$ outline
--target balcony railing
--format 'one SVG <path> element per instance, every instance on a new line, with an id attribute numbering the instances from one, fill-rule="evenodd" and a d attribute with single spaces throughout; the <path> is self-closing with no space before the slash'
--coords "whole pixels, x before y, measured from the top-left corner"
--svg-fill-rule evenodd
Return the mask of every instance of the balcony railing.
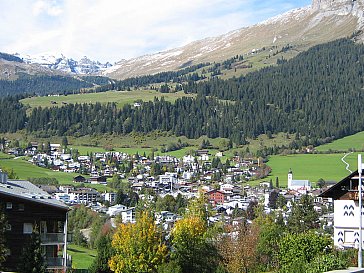
<path id="1" fill-rule="evenodd" d="M 62 257 L 46 257 L 46 260 L 47 268 L 51 268 L 66 267 L 71 267 L 72 265 L 72 260 L 71 256 L 67 254 L 66 263 L 65 265 Z"/>
<path id="2" fill-rule="evenodd" d="M 63 258 L 61 257 L 47 257 L 46 259 L 46 263 L 48 268 L 51 267 L 62 267 L 63 265 Z"/>
<path id="3" fill-rule="evenodd" d="M 40 234 L 41 244 L 64 244 L 64 234 L 62 233 L 42 233 L 44 234 Z M 72 238 L 72 234 L 67 234 L 67 242 L 70 242 Z"/>

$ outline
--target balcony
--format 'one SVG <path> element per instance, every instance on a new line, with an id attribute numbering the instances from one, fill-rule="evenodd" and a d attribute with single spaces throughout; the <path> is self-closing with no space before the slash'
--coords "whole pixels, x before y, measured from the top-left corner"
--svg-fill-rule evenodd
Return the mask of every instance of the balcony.
<path id="1" fill-rule="evenodd" d="M 66 267 L 71 267 L 72 265 L 72 259 L 70 255 L 67 255 L 66 262 L 66 264 L 64 264 L 64 259 L 61 257 L 46 257 L 47 270 L 48 269 L 56 269 Z"/>
<path id="2" fill-rule="evenodd" d="M 63 244 L 64 244 L 64 234 L 62 233 L 42 233 L 44 234 L 40 234 L 40 236 L 41 244 L 44 245 Z M 70 242 L 72 237 L 72 234 L 67 234 L 67 242 Z"/>

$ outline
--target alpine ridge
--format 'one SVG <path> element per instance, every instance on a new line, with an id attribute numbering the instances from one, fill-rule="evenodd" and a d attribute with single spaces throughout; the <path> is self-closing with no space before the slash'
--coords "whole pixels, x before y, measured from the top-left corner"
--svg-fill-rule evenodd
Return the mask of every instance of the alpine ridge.
<path id="1" fill-rule="evenodd" d="M 356 41 L 363 41 L 364 37 L 362 33 L 364 26 L 364 0 L 313 0 L 310 6 L 295 9 L 252 26 L 239 29 L 218 37 L 206 38 L 181 47 L 157 53 L 117 62 L 114 66 L 103 71 L 104 75 L 117 79 L 122 79 L 130 77 L 156 73 L 166 71 L 177 70 L 186 66 L 206 62 L 222 61 L 237 55 L 252 53 L 257 49 L 274 47 L 278 48 L 291 45 L 295 55 L 315 45 L 345 37 L 349 37 L 355 34 Z"/>
<path id="2" fill-rule="evenodd" d="M 62 54 L 56 54 L 58 55 L 50 54 L 42 54 L 33 56 L 16 54 L 14 55 L 22 59 L 25 63 L 30 64 L 37 64 L 43 67 L 49 68 L 55 70 L 73 74 L 83 74 L 94 75 L 99 73 L 107 68 L 113 66 L 108 62 L 104 64 L 97 61 L 93 61 L 89 59 L 89 58 L 85 56 L 78 61 L 71 58 L 68 58 Z"/>

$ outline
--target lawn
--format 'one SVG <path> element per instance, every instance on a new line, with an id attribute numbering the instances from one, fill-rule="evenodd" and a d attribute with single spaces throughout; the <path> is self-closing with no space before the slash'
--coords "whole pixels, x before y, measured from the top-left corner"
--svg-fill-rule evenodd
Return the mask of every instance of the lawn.
<path id="1" fill-rule="evenodd" d="M 97 254 L 96 250 L 86 248 L 72 244 L 69 244 L 67 248 L 67 253 L 72 256 L 72 268 L 77 269 L 88 269 L 91 265 L 93 261 Z"/>
<path id="2" fill-rule="evenodd" d="M 321 178 L 328 181 L 339 181 L 348 175 L 350 173 L 345 169 L 346 165 L 340 159 L 346 154 L 342 153 L 340 154 L 306 154 L 282 156 L 281 155 L 271 156 L 269 160 L 268 165 L 272 168 L 272 172 L 268 179 L 272 179 L 275 184 L 276 177 L 278 177 L 280 186 L 287 186 L 287 175 L 290 168 L 293 170 L 293 179 L 304 180 L 308 179 L 312 182 L 316 182 Z M 355 169 L 357 154 L 352 154 L 346 158 L 346 161 L 351 164 L 352 170 Z"/>
<path id="3" fill-rule="evenodd" d="M 349 149 L 362 150 L 364 149 L 364 131 L 356 134 L 339 139 L 327 144 L 316 147 L 317 152 L 318 151 L 330 151 L 328 150 L 337 151 L 348 151 Z"/>
<path id="4" fill-rule="evenodd" d="M 22 158 L 16 158 L 4 159 L 4 156 L 9 156 L 0 152 L 0 168 L 3 167 L 13 169 L 19 179 L 26 180 L 30 178 L 56 178 L 60 184 L 73 184 L 77 185 L 73 182 L 73 177 L 78 174 L 71 173 L 59 172 L 54 171 L 44 168 L 36 166 L 27 161 Z M 104 185 L 94 184 L 85 184 L 86 187 L 94 188 L 100 191 L 109 191 L 112 190 Z"/>
<path id="5" fill-rule="evenodd" d="M 35 97 L 27 98 L 20 101 L 25 105 L 29 105 L 31 108 L 38 107 L 58 107 L 62 106 L 66 103 L 94 103 L 98 102 L 103 103 L 113 102 L 117 103 L 119 107 L 121 107 L 126 104 L 134 104 L 134 102 L 138 100 L 149 101 L 153 101 L 155 97 L 159 98 L 164 97 L 165 100 L 173 102 L 177 99 L 183 97 L 193 97 L 196 95 L 190 94 L 185 94 L 184 92 L 168 93 L 161 93 L 157 91 L 153 90 L 135 90 L 131 91 L 111 91 L 96 93 L 77 94 L 73 95 L 61 96 L 51 96 Z"/>
<path id="6" fill-rule="evenodd" d="M 52 171 L 48 169 L 39 167 L 34 165 L 22 158 L 14 158 L 10 159 L 0 159 L 0 167 L 6 167 L 4 168 L 14 169 L 17 176 L 21 179 L 27 180 L 29 178 L 37 178 L 41 177 L 56 178 L 60 183 L 64 184 L 68 183 L 72 183 L 73 178 L 74 174 L 59 172 Z"/>

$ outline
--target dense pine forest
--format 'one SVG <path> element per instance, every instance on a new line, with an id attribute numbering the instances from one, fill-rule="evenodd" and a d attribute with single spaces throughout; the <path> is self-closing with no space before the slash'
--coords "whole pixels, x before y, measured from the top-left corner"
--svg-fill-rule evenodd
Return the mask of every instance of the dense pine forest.
<path id="1" fill-rule="evenodd" d="M 243 144 L 246 137 L 254 137 L 264 133 L 276 133 L 280 132 L 295 133 L 306 136 L 312 145 L 325 138 L 338 138 L 364 130 L 363 92 L 364 46 L 356 44 L 346 38 L 337 41 L 317 46 L 278 66 L 263 69 L 238 78 L 223 80 L 216 78 L 198 82 L 192 81 L 183 85 L 184 93 L 198 93 L 197 98 L 180 98 L 173 103 L 156 99 L 152 102 L 144 102 L 140 108 L 127 105 L 120 109 L 114 104 L 71 104 L 60 107 L 34 109 L 29 116 L 25 117 L 25 107 L 15 102 L 13 98 L 2 98 L 0 105 L 1 132 L 12 131 L 25 128 L 29 132 L 36 132 L 45 135 L 72 135 L 77 136 L 89 134 L 126 134 L 133 131 L 146 133 L 156 130 L 169 131 L 178 136 L 184 135 L 190 138 L 195 138 L 205 135 L 212 137 L 227 137 L 237 144 Z"/>
<path id="2" fill-rule="evenodd" d="M 41 96 L 52 94 L 69 94 L 74 92 L 79 93 L 82 88 L 90 88 L 96 85 L 107 85 L 110 81 L 107 77 L 89 76 L 80 77 L 76 78 L 68 76 L 33 76 L 23 75 L 19 79 L 10 81 L 8 80 L 0 80 L 0 95 L 3 96 L 15 95 L 24 94 L 35 94 Z"/>

